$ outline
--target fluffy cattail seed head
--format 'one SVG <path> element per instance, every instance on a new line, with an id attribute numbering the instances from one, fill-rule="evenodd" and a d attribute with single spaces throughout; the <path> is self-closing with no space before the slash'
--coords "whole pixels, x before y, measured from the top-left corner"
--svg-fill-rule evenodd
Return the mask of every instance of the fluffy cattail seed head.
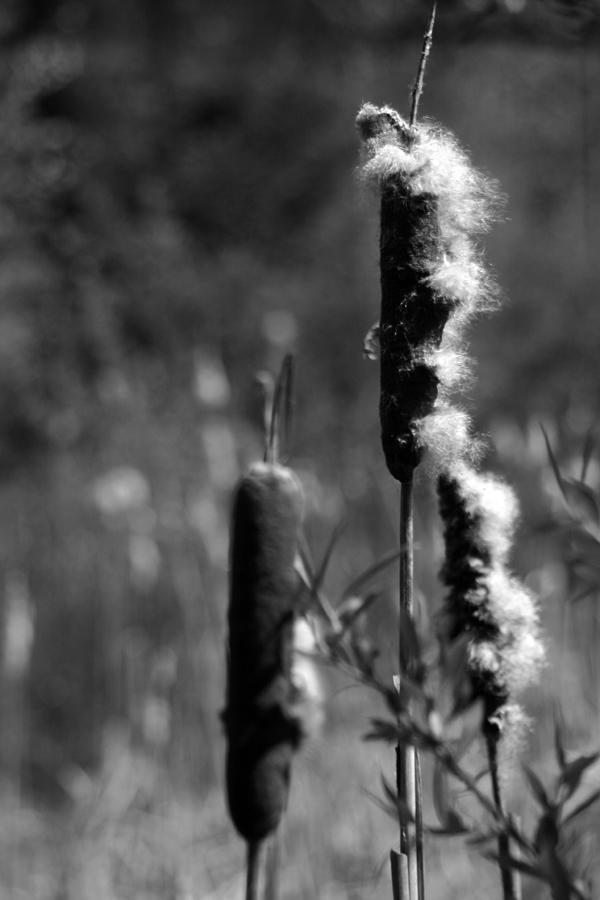
<path id="1" fill-rule="evenodd" d="M 463 320 L 487 303 L 491 287 L 471 241 L 471 235 L 485 227 L 489 218 L 489 184 L 475 172 L 452 136 L 429 125 L 410 126 L 390 107 L 377 108 L 367 103 L 358 113 L 357 124 L 367 151 L 362 175 L 377 185 L 381 200 L 380 262 L 381 274 L 381 314 L 379 332 L 381 377 L 380 416 L 383 448 L 389 471 L 399 481 L 409 481 L 426 448 L 424 420 L 434 411 L 445 372 L 435 355 L 442 343 L 445 327 L 450 317 Z"/>
<path id="2" fill-rule="evenodd" d="M 441 621 L 443 637 L 452 640 L 464 634 L 468 635 L 468 665 L 475 694 L 483 699 L 485 712 L 484 729 L 488 735 L 498 735 L 500 726 L 516 719 L 503 715 L 509 699 L 522 690 L 535 679 L 544 658 L 543 646 L 540 639 L 537 609 L 533 597 L 507 569 L 506 564 L 518 509 L 513 492 L 498 479 L 477 473 L 462 461 L 438 478 L 438 492 L 446 549 L 442 578 L 448 589 Z"/>

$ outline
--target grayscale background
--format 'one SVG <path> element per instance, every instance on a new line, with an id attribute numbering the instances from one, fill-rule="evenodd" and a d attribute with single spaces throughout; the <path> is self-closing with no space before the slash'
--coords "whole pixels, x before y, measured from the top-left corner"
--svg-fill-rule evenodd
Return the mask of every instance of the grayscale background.
<path id="1" fill-rule="evenodd" d="M 290 456 L 308 495 L 306 538 L 318 559 L 334 527 L 345 522 L 325 584 L 331 595 L 396 544 L 398 495 L 385 470 L 378 437 L 378 366 L 362 357 L 363 336 L 379 315 L 377 203 L 357 180 L 359 148 L 353 120 L 361 102 L 390 103 L 406 115 L 429 8 L 417 0 L 45 0 L 5 0 L 0 7 L 0 898 L 8 900 L 236 900 L 242 893 L 243 846 L 228 820 L 223 793 L 224 740 L 219 715 L 224 699 L 229 509 L 235 480 L 262 451 L 257 371 L 276 371 L 288 349 L 296 356 L 295 423 Z M 521 752 L 543 777 L 553 769 L 553 709 L 562 704 L 570 743 L 580 749 L 600 744 L 599 537 L 600 454 L 591 446 L 600 401 L 600 166 L 600 3 L 596 0 L 442 0 L 420 112 L 454 131 L 476 165 L 498 181 L 506 200 L 500 220 L 483 242 L 501 289 L 502 308 L 470 327 L 473 378 L 461 399 L 487 443 L 485 464 L 515 485 L 523 510 L 513 567 L 540 598 L 551 663 L 525 703 L 534 724 Z M 393 750 L 360 741 L 377 701 L 338 675 L 314 669 L 323 723 L 297 759 L 283 842 L 282 900 L 368 900 L 389 897 L 387 856 L 397 830 L 369 795 L 380 793 L 380 773 L 393 771 Z M 459 839 L 428 842 L 430 900 L 499 897 L 497 872 Z M 423 473 L 417 486 L 416 575 L 419 594 L 430 613 L 439 602 L 440 535 L 431 483 Z M 368 625 L 384 670 L 394 671 L 394 574 L 386 573 Z M 564 476 L 579 480 L 585 444 L 589 457 L 585 484 L 564 504 L 549 462 L 542 423 Z M 531 812 L 516 756 L 506 770 L 512 807 L 527 822 Z M 576 851 L 593 868 L 600 834 L 599 814 L 591 811 Z M 527 884 L 527 900 L 546 896 L 534 882 Z"/>

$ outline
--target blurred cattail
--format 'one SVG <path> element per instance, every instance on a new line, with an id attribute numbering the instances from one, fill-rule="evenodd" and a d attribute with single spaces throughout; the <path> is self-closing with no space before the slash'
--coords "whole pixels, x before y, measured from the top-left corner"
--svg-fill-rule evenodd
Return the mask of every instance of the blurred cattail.
<path id="1" fill-rule="evenodd" d="M 447 641 L 468 635 L 467 663 L 475 695 L 484 701 L 484 733 L 498 738 L 508 721 L 515 721 L 515 709 L 508 701 L 534 680 L 544 656 L 535 601 L 526 588 L 506 569 L 518 508 L 513 492 L 498 479 L 477 473 L 464 463 L 459 463 L 438 479 L 438 491 L 445 538 L 446 554 L 442 577 L 448 589 L 443 616 L 443 633 Z"/>
<path id="2" fill-rule="evenodd" d="M 228 742 L 227 767 L 227 786 L 230 811 L 234 824 L 242 836 L 251 841 L 261 840 L 276 828 L 286 804 L 292 754 L 299 742 L 302 731 L 293 709 L 294 690 L 291 675 L 294 617 L 298 593 L 294 565 L 303 501 L 300 484 L 291 470 L 278 464 L 261 463 L 253 466 L 237 487 L 233 513 L 229 616 L 229 659 L 226 722 Z"/>
<path id="3" fill-rule="evenodd" d="M 226 782 L 229 808 L 234 825 L 249 844 L 249 886 L 256 861 L 255 847 L 277 828 L 287 801 L 292 756 L 303 735 L 301 716 L 296 706 L 297 690 L 292 676 L 294 627 L 300 593 L 294 566 L 304 505 L 302 488 L 294 472 L 277 461 L 282 403 L 289 403 L 291 364 L 289 358 L 284 365 L 272 403 L 264 462 L 253 465 L 237 486 L 233 508 L 230 558 L 229 649 L 226 711 L 224 716 L 227 738 Z"/>
<path id="4" fill-rule="evenodd" d="M 473 233 L 484 230 L 489 221 L 493 186 L 474 169 L 451 135 L 429 124 L 409 125 L 392 108 L 364 105 L 356 120 L 366 147 L 367 158 L 363 168 L 365 178 L 376 183 L 381 193 L 380 267 L 382 296 L 379 335 L 381 378 L 380 413 L 383 449 L 390 472 L 399 482 L 408 482 L 428 443 L 423 428 L 425 418 L 438 409 L 444 411 L 444 399 L 464 370 L 462 357 L 456 346 L 461 325 L 475 312 L 487 306 L 494 291 L 471 240 Z M 466 436 L 461 451 L 466 451 Z M 452 327 L 445 329 L 450 317 Z"/>

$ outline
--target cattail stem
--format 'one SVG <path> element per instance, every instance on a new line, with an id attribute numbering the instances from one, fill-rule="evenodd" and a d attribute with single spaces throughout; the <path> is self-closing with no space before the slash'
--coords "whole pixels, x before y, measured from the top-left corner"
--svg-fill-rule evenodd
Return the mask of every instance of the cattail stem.
<path id="1" fill-rule="evenodd" d="M 424 856 L 424 843 L 423 838 L 424 834 L 422 800 L 422 780 L 421 761 L 419 752 L 415 750 L 416 817 L 415 818 L 416 840 L 417 873 L 418 881 L 418 895 L 421 900 L 425 900 Z"/>
<path id="2" fill-rule="evenodd" d="M 392 881 L 392 892 L 393 900 L 406 900 L 409 896 L 408 865 L 406 854 L 392 849 L 390 852 L 390 857 Z"/>
<path id="3" fill-rule="evenodd" d="M 504 817 L 504 810 L 500 783 L 497 751 L 498 745 L 498 737 L 486 728 L 486 745 L 489 764 L 493 798 L 498 813 Z M 509 836 L 505 831 L 501 831 L 498 836 L 498 850 L 504 900 L 516 900 L 512 871 L 506 867 L 506 863 L 510 855 L 510 843 Z"/>
<path id="4" fill-rule="evenodd" d="M 278 900 L 279 894 L 279 883 L 281 854 L 280 831 L 276 830 L 270 837 L 267 852 L 267 859 L 265 869 L 265 881 L 264 900 Z"/>
<path id="5" fill-rule="evenodd" d="M 516 868 L 513 873 L 513 880 L 514 896 L 515 900 L 523 900 L 522 883 L 522 873 Z M 520 845 L 514 841 L 512 854 L 513 858 L 519 861 L 521 860 L 522 852 Z M 521 827 L 521 820 L 519 816 L 515 816 L 514 819 L 516 828 L 520 831 Z"/>
<path id="6" fill-rule="evenodd" d="M 248 841 L 247 846 L 246 885 L 245 900 L 259 900 L 259 886 L 261 878 L 261 873 L 263 857 L 263 841 Z"/>
<path id="7" fill-rule="evenodd" d="M 416 125 L 419 102 L 423 91 L 425 71 L 432 45 L 433 37 L 433 33 L 437 8 L 437 4 L 434 0 L 431 12 L 427 31 L 424 37 L 424 41 L 419 66 L 418 72 L 412 92 L 412 97 L 410 117 L 410 126 Z"/>
<path id="8" fill-rule="evenodd" d="M 423 879 L 421 801 L 416 748 L 398 745 L 396 752 L 396 773 L 399 804 L 400 842 L 400 871 L 406 864 L 408 875 L 408 894 L 400 895 L 401 900 L 423 900 Z M 413 488 L 412 479 L 401 483 L 400 504 L 400 536 L 399 576 L 400 630 L 408 617 L 412 617 L 414 604 L 413 595 Z M 400 678 L 411 677 L 411 660 L 403 660 L 403 653 L 399 651 Z M 404 887 L 404 879 L 395 874 L 394 892 Z M 399 647 L 406 643 L 399 632 Z M 394 856 L 391 863 L 394 867 Z"/>

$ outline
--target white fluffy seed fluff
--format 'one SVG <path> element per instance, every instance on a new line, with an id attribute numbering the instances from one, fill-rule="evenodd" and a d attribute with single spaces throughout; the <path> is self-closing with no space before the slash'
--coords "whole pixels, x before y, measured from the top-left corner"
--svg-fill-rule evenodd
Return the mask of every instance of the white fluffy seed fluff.
<path id="1" fill-rule="evenodd" d="M 489 307 L 495 289 L 473 244 L 472 235 L 485 231 L 493 219 L 499 196 L 496 184 L 476 170 L 452 134 L 431 123 L 421 123 L 412 127 L 389 107 L 377 108 L 365 103 L 356 119 L 360 127 L 369 122 L 372 136 L 366 140 L 367 158 L 362 168 L 362 177 L 380 187 L 393 175 L 402 176 L 409 194 L 416 196 L 432 193 L 437 199 L 437 213 L 439 232 L 439 258 L 422 261 L 427 278 L 436 291 L 457 300 L 459 304 L 458 314 L 464 317 Z"/>
<path id="2" fill-rule="evenodd" d="M 541 640 L 537 606 L 534 597 L 514 576 L 510 575 L 503 565 L 495 565 L 487 578 L 489 593 L 489 607 L 500 630 L 500 639 L 498 644 L 502 673 L 511 695 L 520 693 L 535 681 L 545 657 L 544 648 Z"/>
<path id="3" fill-rule="evenodd" d="M 466 506 L 469 513 L 480 518 L 480 535 L 493 554 L 494 559 L 499 563 L 505 563 L 511 548 L 515 528 L 519 514 L 519 505 L 514 491 L 502 480 L 492 475 L 478 472 L 461 460 L 446 470 L 459 481 Z"/>
<path id="4" fill-rule="evenodd" d="M 465 352 L 452 346 L 449 340 L 444 339 L 440 347 L 427 350 L 424 354 L 424 361 L 433 366 L 440 381 L 440 391 L 444 396 L 465 382 L 469 376 L 469 359 Z"/>
<path id="5" fill-rule="evenodd" d="M 499 479 L 491 475 L 478 473 L 463 460 L 450 465 L 445 474 L 458 484 L 463 508 L 471 520 L 479 543 L 489 557 L 465 560 L 478 574 L 480 585 L 477 591 L 469 593 L 469 602 L 485 605 L 485 609 L 475 616 L 469 650 L 469 663 L 473 670 L 488 676 L 506 691 L 508 698 L 516 697 L 535 681 L 544 662 L 545 654 L 540 632 L 539 616 L 536 600 L 520 581 L 511 574 L 507 566 L 518 512 L 518 504 L 513 491 Z M 497 633 L 494 638 L 477 638 L 477 622 L 480 614 L 484 621 L 492 622 Z M 499 709 L 499 717 L 495 724 L 501 724 L 503 733 L 510 730 L 516 721 L 515 715 L 508 717 L 503 715 L 504 703 Z"/>
<path id="6" fill-rule="evenodd" d="M 427 448 L 426 466 L 430 473 L 436 476 L 447 470 L 455 460 L 476 459 L 479 455 L 481 448 L 481 443 L 470 431 L 470 418 L 467 413 L 441 400 L 436 405 L 431 415 L 419 421 L 418 426 L 420 434 Z"/>

